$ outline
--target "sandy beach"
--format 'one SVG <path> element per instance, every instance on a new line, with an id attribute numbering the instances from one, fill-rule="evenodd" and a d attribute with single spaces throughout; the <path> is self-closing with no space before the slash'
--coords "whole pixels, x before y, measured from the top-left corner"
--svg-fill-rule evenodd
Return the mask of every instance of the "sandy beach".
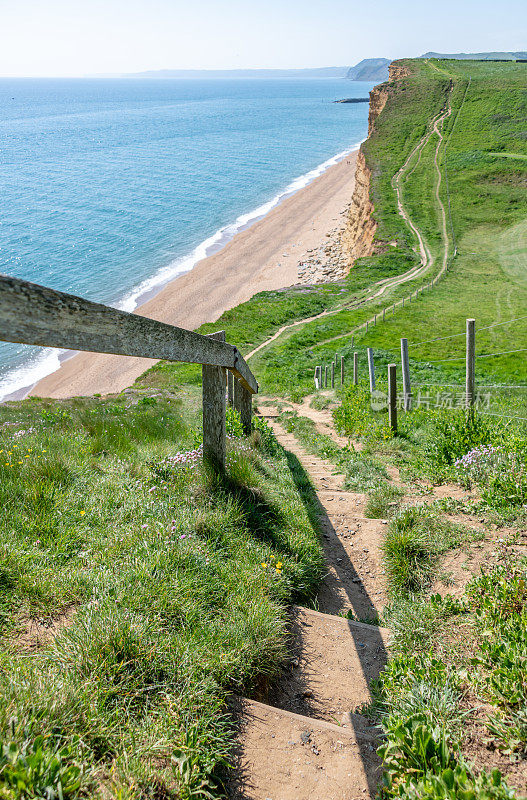
<path id="1" fill-rule="evenodd" d="M 342 225 L 342 215 L 349 204 L 353 193 L 356 158 L 356 151 L 328 169 L 311 183 L 283 201 L 264 217 L 236 235 L 218 252 L 197 263 L 192 270 L 169 283 L 157 294 L 138 308 L 135 313 L 192 330 L 205 322 L 214 322 L 225 311 L 247 300 L 259 291 L 279 289 L 302 281 L 302 263 L 313 258 L 312 251 L 322 248 Z M 118 392 L 131 385 L 141 373 L 154 364 L 154 360 L 102 354 L 79 353 L 63 362 L 59 369 L 37 383 L 28 393 L 35 396 L 58 398 Z"/>

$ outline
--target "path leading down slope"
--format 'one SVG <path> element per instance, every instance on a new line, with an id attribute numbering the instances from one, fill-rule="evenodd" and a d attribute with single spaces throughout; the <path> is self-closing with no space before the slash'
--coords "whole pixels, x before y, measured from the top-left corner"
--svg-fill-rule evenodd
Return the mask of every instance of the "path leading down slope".
<path id="1" fill-rule="evenodd" d="M 417 278 L 433 268 L 436 260 L 422 232 L 412 218 L 404 202 L 402 185 L 412 174 L 419 162 L 424 148 L 434 134 L 438 136 L 434 156 L 434 165 L 436 176 L 434 194 L 441 221 L 441 234 L 442 246 L 439 271 L 435 277 L 440 278 L 447 269 L 449 252 L 446 212 L 440 194 L 442 179 L 439 157 L 441 147 L 445 141 L 442 130 L 444 122 L 452 113 L 451 101 L 452 85 L 449 90 L 444 110 L 432 118 L 428 128 L 397 173 L 393 176 L 392 185 L 396 194 L 398 211 L 417 239 L 420 263 L 401 275 L 379 280 L 368 288 L 365 296 L 350 304 L 346 304 L 346 308 L 355 308 L 382 297 L 387 291 Z M 246 359 L 251 358 L 281 336 L 284 332 L 323 317 L 340 313 L 344 308 L 339 307 L 330 311 L 324 311 L 317 315 L 299 320 L 281 327 L 270 338 L 263 342 L 246 355 Z M 320 346 L 354 335 L 364 323 L 364 320 L 361 325 L 343 334 L 318 342 Z M 367 323 L 374 323 L 373 316 Z M 411 164 L 416 155 L 416 163 Z"/>
<path id="2" fill-rule="evenodd" d="M 380 765 L 376 753 L 377 733 L 355 709 L 370 700 L 369 685 L 379 674 L 386 662 L 387 629 L 349 620 L 344 616 L 350 609 L 357 618 L 370 618 L 382 609 L 385 599 L 381 580 L 380 546 L 383 529 L 383 522 L 364 517 L 365 494 L 343 490 L 343 478 L 329 462 L 310 454 L 277 423 L 277 410 L 268 406 L 262 411 L 292 463 L 298 461 L 312 481 L 322 529 L 327 571 L 317 597 L 317 611 L 300 607 L 292 608 L 289 641 L 289 658 L 276 685 L 265 698 L 265 703 L 244 699 L 240 701 L 241 726 L 239 740 L 237 784 L 232 787 L 231 797 L 247 800 L 355 800 L 375 796 L 380 775 Z"/>

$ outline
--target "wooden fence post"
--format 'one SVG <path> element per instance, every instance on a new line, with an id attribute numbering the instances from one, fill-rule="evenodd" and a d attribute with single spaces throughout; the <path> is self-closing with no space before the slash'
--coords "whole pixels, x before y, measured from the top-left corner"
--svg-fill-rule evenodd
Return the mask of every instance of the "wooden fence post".
<path id="1" fill-rule="evenodd" d="M 375 379 L 374 365 L 373 348 L 367 348 L 367 349 L 369 376 L 370 393 L 374 391 L 376 386 Z"/>
<path id="2" fill-rule="evenodd" d="M 328 384 L 328 368 L 326 365 L 324 368 L 324 388 L 327 388 Z"/>
<path id="3" fill-rule="evenodd" d="M 396 369 L 396 364 L 390 364 L 388 367 L 388 419 L 389 425 L 394 435 L 397 433 L 397 392 Z"/>
<path id="4" fill-rule="evenodd" d="M 377 316 L 375 313 L 374 318 L 374 324 L 376 327 Z"/>
<path id="5" fill-rule="evenodd" d="M 466 408 L 472 409 L 475 401 L 475 319 L 467 319 L 466 322 Z"/>
<path id="6" fill-rule="evenodd" d="M 252 394 L 243 386 L 239 380 L 235 380 L 234 385 L 234 407 L 239 412 L 243 431 L 246 436 L 250 435 L 252 428 Z"/>
<path id="7" fill-rule="evenodd" d="M 403 396 L 404 410 L 408 412 L 411 408 L 411 386 L 409 365 L 408 344 L 407 338 L 401 338 L 400 342 L 401 348 L 402 377 L 403 381 Z"/>
<path id="8" fill-rule="evenodd" d="M 227 399 L 229 407 L 233 407 L 234 401 L 234 388 L 233 386 L 234 382 L 234 378 L 233 374 L 229 371 L 227 371 Z"/>
<path id="9" fill-rule="evenodd" d="M 332 362 L 331 367 L 331 387 L 333 390 L 335 383 L 335 362 Z"/>
<path id="10" fill-rule="evenodd" d="M 344 385 L 345 375 L 344 358 L 342 355 L 340 358 L 340 382 L 341 386 Z"/>
<path id="11" fill-rule="evenodd" d="M 212 465 L 214 469 L 223 471 L 225 466 L 226 446 L 226 424 L 225 420 L 226 408 L 226 396 L 225 389 L 226 383 L 225 368 L 203 364 L 202 370 L 203 418 L 203 458 Z M 210 338 L 225 342 L 225 332 L 221 331 L 209 335 Z"/>
<path id="12" fill-rule="evenodd" d="M 358 353 L 354 351 L 353 356 L 353 385 L 357 385 L 358 383 Z"/>

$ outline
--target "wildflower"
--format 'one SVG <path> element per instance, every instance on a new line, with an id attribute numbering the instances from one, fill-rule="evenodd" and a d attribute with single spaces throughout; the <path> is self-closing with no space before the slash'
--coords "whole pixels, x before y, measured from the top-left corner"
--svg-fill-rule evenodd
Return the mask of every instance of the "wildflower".
<path id="1" fill-rule="evenodd" d="M 263 567 L 261 568 L 265 568 L 263 569 L 267 568 L 267 563 L 263 562 L 262 562 L 261 566 Z"/>
<path id="2" fill-rule="evenodd" d="M 85 514 L 85 510 L 81 510 L 80 513 L 81 516 Z"/>
<path id="3" fill-rule="evenodd" d="M 143 524 L 141 527 L 143 530 L 147 528 L 148 526 L 147 524 Z"/>
<path id="4" fill-rule="evenodd" d="M 282 562 L 277 562 L 276 565 L 276 567 L 279 571 L 282 567 Z"/>

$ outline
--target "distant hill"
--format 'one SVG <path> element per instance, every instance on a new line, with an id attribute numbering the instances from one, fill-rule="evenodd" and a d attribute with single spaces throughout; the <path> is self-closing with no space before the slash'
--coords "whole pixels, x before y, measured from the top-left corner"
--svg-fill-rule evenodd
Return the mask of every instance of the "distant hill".
<path id="1" fill-rule="evenodd" d="M 289 78 L 293 77 L 306 78 L 345 78 L 350 67 L 339 67 L 310 68 L 300 69 L 245 69 L 211 70 L 165 69 L 126 74 L 122 77 L 143 78 Z"/>
<path id="2" fill-rule="evenodd" d="M 371 58 L 369 59 L 364 59 L 348 70 L 346 77 L 351 80 L 360 81 L 372 81 L 383 82 L 388 80 L 388 67 L 392 59 L 380 58 Z"/>
<path id="3" fill-rule="evenodd" d="M 433 52 L 432 51 L 424 54 L 419 58 L 457 59 L 462 60 L 485 60 L 502 59 L 506 60 L 525 59 L 527 58 L 527 51 L 509 52 L 494 52 L 466 53 L 448 54 Z"/>

